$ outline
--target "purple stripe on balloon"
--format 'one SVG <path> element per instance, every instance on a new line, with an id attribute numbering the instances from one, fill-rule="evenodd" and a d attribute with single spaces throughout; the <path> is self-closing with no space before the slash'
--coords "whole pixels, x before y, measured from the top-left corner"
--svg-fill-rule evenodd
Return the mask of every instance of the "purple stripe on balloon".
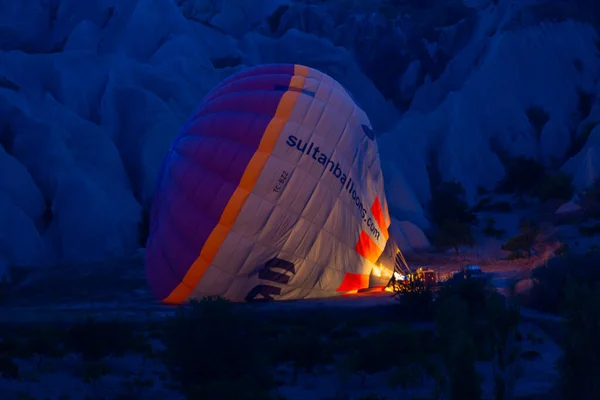
<path id="1" fill-rule="evenodd" d="M 173 144 L 170 158 L 164 165 L 153 212 L 158 221 L 153 221 L 148 242 L 146 268 L 149 285 L 158 298 L 165 299 L 181 281 L 198 256 L 204 244 L 216 226 L 227 204 L 237 187 L 249 162 L 257 149 L 267 127 L 276 111 L 284 91 L 274 91 L 274 83 L 288 85 L 294 70 L 294 65 L 272 65 L 249 69 L 228 79 L 229 83 L 220 85 L 225 94 L 221 94 L 217 89 L 212 92 L 213 101 L 205 102 L 199 107 L 197 117 L 188 123 Z M 251 78 L 255 74 L 268 74 Z M 288 73 L 287 81 L 282 78 Z"/>
<path id="2" fill-rule="evenodd" d="M 169 262 L 162 251 L 164 247 L 164 243 L 157 243 L 158 237 L 151 237 L 148 241 L 145 255 L 146 259 L 146 275 L 149 286 L 156 297 L 160 299 L 166 298 L 174 288 L 178 285 L 181 280 L 176 277 L 168 266 Z"/>
<path id="3" fill-rule="evenodd" d="M 221 87 L 221 89 L 206 96 L 203 102 L 205 104 L 210 102 L 219 96 L 223 96 L 234 92 L 239 93 L 247 91 L 270 91 L 279 86 L 284 86 L 288 85 L 293 74 L 285 74 L 253 76 L 248 76 L 241 79 L 237 79 L 231 83 Z"/>
<path id="4" fill-rule="evenodd" d="M 295 64 L 262 64 L 264 65 L 254 66 L 238 72 L 228 77 L 222 81 L 207 94 L 206 98 L 211 97 L 215 92 L 219 92 L 224 86 L 231 84 L 235 81 L 241 80 L 247 77 L 253 76 L 260 77 L 266 77 L 274 75 L 286 75 L 293 76 L 295 71 Z"/>
<path id="5" fill-rule="evenodd" d="M 225 95 L 216 97 L 214 100 L 207 103 L 199 109 L 194 120 L 199 120 L 204 116 L 221 112 L 234 112 L 234 111 L 258 114 L 273 116 L 277 108 L 283 94 L 281 91 L 275 91 L 273 85 L 269 90 L 259 91 L 245 91 L 239 93 L 235 92 Z M 225 119 L 230 123 L 235 123 L 235 117 L 231 116 Z M 194 122 L 188 127 L 188 131 L 192 129 L 197 130 L 198 128 L 193 128 Z M 213 132 L 207 134 L 219 135 L 219 132 Z M 202 123 L 199 128 L 205 129 Z"/>

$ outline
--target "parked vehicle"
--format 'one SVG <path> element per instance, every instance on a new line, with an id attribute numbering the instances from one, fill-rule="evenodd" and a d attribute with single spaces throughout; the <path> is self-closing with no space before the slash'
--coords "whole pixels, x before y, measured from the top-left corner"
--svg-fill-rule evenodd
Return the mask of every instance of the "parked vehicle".
<path id="1" fill-rule="evenodd" d="M 476 265 L 467 265 L 464 271 L 464 276 L 467 278 L 477 278 L 482 279 L 487 278 L 487 274 L 486 273 L 482 271 L 480 267 Z"/>

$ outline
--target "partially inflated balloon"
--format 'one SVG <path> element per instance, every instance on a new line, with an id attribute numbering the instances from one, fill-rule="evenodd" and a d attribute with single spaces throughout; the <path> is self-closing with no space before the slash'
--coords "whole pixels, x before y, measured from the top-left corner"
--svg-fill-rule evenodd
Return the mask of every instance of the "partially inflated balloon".
<path id="1" fill-rule="evenodd" d="M 389 216 L 375 136 L 368 118 L 345 89 L 329 76 L 305 66 L 276 64 L 253 67 L 229 77 L 208 94 L 174 141 L 164 162 L 153 204 L 146 253 L 146 275 L 152 291 L 163 303 L 176 304 L 205 296 L 222 296 L 234 301 L 326 297 L 388 283 L 393 267 L 376 265 L 388 241 Z"/>

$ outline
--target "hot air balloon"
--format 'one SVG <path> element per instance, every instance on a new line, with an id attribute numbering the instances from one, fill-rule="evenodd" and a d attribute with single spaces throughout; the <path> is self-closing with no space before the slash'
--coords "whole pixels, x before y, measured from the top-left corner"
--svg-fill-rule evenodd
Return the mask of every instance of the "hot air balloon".
<path id="1" fill-rule="evenodd" d="M 306 66 L 290 64 L 271 64 L 248 68 L 225 79 L 207 95 L 176 137 L 163 163 L 150 215 L 150 231 L 146 248 L 145 271 L 152 293 L 165 304 L 177 304 L 206 296 L 222 296 L 233 301 L 274 300 L 328 297 L 386 285 L 393 273 L 393 263 L 380 263 L 380 257 L 393 260 L 395 253 L 388 232 L 390 221 L 377 145 L 369 119 L 346 90 L 330 76 Z"/>

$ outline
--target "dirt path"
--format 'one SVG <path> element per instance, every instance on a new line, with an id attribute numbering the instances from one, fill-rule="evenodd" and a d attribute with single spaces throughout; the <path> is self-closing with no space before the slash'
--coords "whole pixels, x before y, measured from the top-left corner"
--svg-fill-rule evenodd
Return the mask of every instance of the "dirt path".
<path id="1" fill-rule="evenodd" d="M 0 323 L 73 321 L 87 316 L 99 318 L 125 318 L 129 320 L 159 319 L 173 312 L 175 308 L 161 305 L 148 291 L 144 274 L 142 258 L 132 260 L 110 263 L 34 269 L 19 272 L 15 284 L 6 289 L 3 298 L 0 302 Z M 497 286 L 501 287 L 511 280 L 528 278 L 532 268 L 543 263 L 552 249 L 545 248 L 530 259 L 510 261 L 480 257 L 472 252 L 457 256 L 453 254 L 424 254 L 412 256 L 408 263 L 413 266 L 426 265 L 436 270 L 442 278 L 468 264 L 476 264 L 481 266 L 484 271 L 492 274 Z M 291 310 L 330 307 L 369 307 L 392 304 L 393 300 L 386 294 L 370 294 L 326 299 L 279 302 L 261 306 L 266 308 Z"/>

